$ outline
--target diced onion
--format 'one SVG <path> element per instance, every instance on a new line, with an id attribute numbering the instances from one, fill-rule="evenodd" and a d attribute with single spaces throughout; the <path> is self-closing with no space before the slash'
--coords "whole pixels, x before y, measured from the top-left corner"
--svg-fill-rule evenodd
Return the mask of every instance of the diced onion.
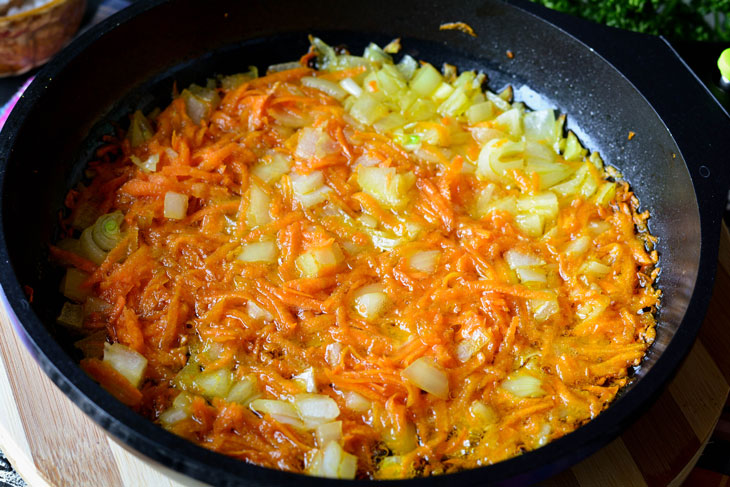
<path id="1" fill-rule="evenodd" d="M 247 312 L 250 317 L 254 319 L 261 319 L 265 321 L 270 321 L 273 319 L 273 315 L 269 312 L 261 307 L 253 301 L 249 301 L 247 304 Z"/>
<path id="2" fill-rule="evenodd" d="M 594 260 L 589 260 L 583 264 L 579 270 L 579 273 L 584 275 L 598 277 L 603 277 L 611 272 L 611 267 L 608 266 L 598 261 Z"/>
<path id="3" fill-rule="evenodd" d="M 359 166 L 357 173 L 357 182 L 364 192 L 368 194 L 374 198 L 385 207 L 395 209 L 402 209 L 408 202 L 408 192 L 415 182 L 415 176 L 411 173 L 397 174 L 395 168 L 367 167 Z"/>
<path id="4" fill-rule="evenodd" d="M 325 353 L 325 359 L 330 366 L 335 367 L 340 363 L 342 346 L 339 342 L 335 342 L 327 345 Z"/>
<path id="5" fill-rule="evenodd" d="M 318 425 L 315 429 L 315 435 L 317 443 L 320 447 L 325 447 L 330 441 L 339 442 L 342 438 L 342 421 L 335 421 L 333 422 L 323 423 Z"/>
<path id="6" fill-rule="evenodd" d="M 172 407 L 168 409 L 161 414 L 158 418 L 160 422 L 164 427 L 168 428 L 190 417 L 190 412 L 186 411 L 185 409 Z"/>
<path id="7" fill-rule="evenodd" d="M 517 140 L 522 136 L 524 131 L 523 126 L 523 118 L 521 110 L 517 108 L 511 108 L 494 119 L 493 123 L 496 127 L 501 129 L 508 133 L 513 139 Z"/>
<path id="8" fill-rule="evenodd" d="M 405 454 L 415 449 L 418 445 L 418 439 L 415 426 L 409 421 L 404 425 L 400 424 L 392 426 L 383 431 L 383 439 L 390 450 L 397 454 Z"/>
<path id="9" fill-rule="evenodd" d="M 324 179 L 323 174 L 318 170 L 306 175 L 294 174 L 291 175 L 292 185 L 295 197 L 305 209 L 326 201 L 328 195 L 331 190 L 328 186 L 324 185 Z"/>
<path id="10" fill-rule="evenodd" d="M 278 249 L 275 242 L 271 241 L 264 241 L 260 242 L 255 242 L 244 245 L 237 258 L 239 260 L 245 262 L 254 262 L 275 263 L 276 261 Z"/>
<path id="11" fill-rule="evenodd" d="M 290 171 L 291 165 L 289 158 L 281 153 L 275 152 L 253 167 L 252 173 L 265 182 L 271 184 L 279 180 L 282 176 Z"/>
<path id="12" fill-rule="evenodd" d="M 378 100 L 374 95 L 364 91 L 355 101 L 349 111 L 350 115 L 359 122 L 366 125 L 371 125 L 388 114 L 388 109 L 382 104 Z"/>
<path id="13" fill-rule="evenodd" d="M 576 311 L 576 315 L 583 320 L 587 321 L 592 319 L 596 317 L 601 313 L 608 307 L 610 300 L 603 298 L 590 300 L 578 306 Z"/>
<path id="14" fill-rule="evenodd" d="M 250 188 L 249 197 L 249 203 L 246 214 L 247 225 L 252 228 L 269 223 L 271 219 L 269 211 L 271 199 L 257 184 L 252 184 Z"/>
<path id="15" fill-rule="evenodd" d="M 329 396 L 318 394 L 299 394 L 294 397 L 294 403 L 301 417 L 307 420 L 318 421 L 320 422 L 333 420 L 339 416 L 340 412 L 336 402 Z"/>
<path id="16" fill-rule="evenodd" d="M 149 121 L 139 109 L 132 114 L 129 129 L 127 133 L 127 137 L 130 141 L 130 145 L 134 148 L 139 146 L 154 135 L 153 128 Z"/>
<path id="17" fill-rule="evenodd" d="M 530 237 L 538 237 L 543 235 L 545 223 L 545 220 L 543 216 L 538 214 L 529 214 L 519 214 L 515 216 L 515 222 L 520 230 Z"/>
<path id="18" fill-rule="evenodd" d="M 431 359 L 425 357 L 421 357 L 409 365 L 402 373 L 405 378 L 421 389 L 434 395 L 442 399 L 447 399 L 449 391 L 449 383 L 447 374 L 435 365 Z"/>
<path id="19" fill-rule="evenodd" d="M 159 162 L 160 158 L 159 154 L 153 154 L 143 161 L 138 157 L 134 155 L 130 155 L 130 160 L 145 173 L 149 173 L 157 171 L 157 166 Z"/>
<path id="20" fill-rule="evenodd" d="M 387 456 L 382 459 L 375 474 L 375 478 L 379 480 L 396 480 L 402 477 L 404 459 L 400 456 L 395 455 L 393 456 Z"/>
<path id="21" fill-rule="evenodd" d="M 164 216 L 169 219 L 179 220 L 184 218 L 186 216 L 188 205 L 188 197 L 189 196 L 174 192 L 166 192 L 164 200 Z"/>
<path id="22" fill-rule="evenodd" d="M 379 284 L 372 284 L 360 288 L 355 294 L 354 305 L 357 312 L 367 320 L 371 321 L 377 319 L 385 310 L 389 302 L 387 295 L 385 294 L 383 286 Z"/>
<path id="23" fill-rule="evenodd" d="M 79 238 L 80 250 L 80 254 L 98 265 L 102 263 L 105 259 L 107 254 L 96 242 L 93 237 L 95 224 L 84 230 Z"/>
<path id="24" fill-rule="evenodd" d="M 589 248 L 590 246 L 590 239 L 586 236 L 582 236 L 568 243 L 564 250 L 564 253 L 571 256 L 584 254 Z"/>
<path id="25" fill-rule="evenodd" d="M 543 284 L 547 282 L 546 274 L 544 270 L 534 268 L 526 267 L 521 267 L 514 270 L 523 284 Z"/>
<path id="26" fill-rule="evenodd" d="M 317 451 L 312 458 L 311 464 L 307 466 L 306 472 L 310 475 L 329 478 L 354 479 L 357 469 L 357 457 L 344 451 L 338 442 L 330 441 L 325 447 Z"/>
<path id="27" fill-rule="evenodd" d="M 173 401 L 172 406 L 173 408 L 177 408 L 184 409 L 189 408 L 193 401 L 193 396 L 186 392 L 182 392 L 177 395 Z"/>
<path id="28" fill-rule="evenodd" d="M 208 399 L 212 399 L 215 397 L 226 397 L 232 385 L 232 373 L 227 369 L 222 368 L 209 372 L 204 372 L 198 375 L 193 381 L 193 385 L 199 393 Z"/>
<path id="29" fill-rule="evenodd" d="M 69 299 L 78 302 L 84 302 L 90 293 L 89 289 L 83 287 L 83 283 L 88 279 L 89 275 L 75 268 L 71 267 L 67 269 L 67 271 L 61 283 L 61 291 L 64 296 Z"/>
<path id="30" fill-rule="evenodd" d="M 83 312 L 84 316 L 88 316 L 92 314 L 97 314 L 104 315 L 112 309 L 112 305 L 106 301 L 102 299 L 91 296 L 89 296 L 85 301 L 83 305 Z"/>
<path id="31" fill-rule="evenodd" d="M 516 371 L 511 374 L 502 382 L 501 387 L 513 395 L 521 398 L 532 397 L 530 398 L 545 396 L 545 391 L 541 388 L 542 382 L 541 380 L 523 371 Z"/>
<path id="32" fill-rule="evenodd" d="M 122 344 L 118 343 L 113 344 L 105 343 L 104 350 L 103 361 L 107 363 L 130 382 L 135 387 L 139 387 L 145 372 L 147 365 L 147 360 L 144 356 L 132 349 Z"/>
<path id="33" fill-rule="evenodd" d="M 373 404 L 366 398 L 360 394 L 354 391 L 348 391 L 344 393 L 346 407 L 353 411 L 362 413 L 363 412 L 369 411 Z"/>
<path id="34" fill-rule="evenodd" d="M 530 307 L 535 320 L 539 322 L 544 322 L 551 316 L 555 314 L 559 311 L 559 305 L 556 299 L 542 300 L 544 299 L 530 299 Z"/>
<path id="35" fill-rule="evenodd" d="M 319 159 L 331 154 L 339 152 L 339 145 L 325 132 L 319 128 L 304 127 L 299 132 L 299 137 L 295 152 L 295 157 L 308 161 L 314 158 Z"/>
<path id="36" fill-rule="evenodd" d="M 228 392 L 226 398 L 227 401 L 231 402 L 235 402 L 243 405 L 247 405 L 252 400 L 256 394 L 257 390 L 255 381 L 248 378 L 243 379 L 235 382 Z"/>
<path id="37" fill-rule="evenodd" d="M 410 83 L 411 90 L 424 97 L 430 96 L 442 82 L 442 76 L 431 64 L 425 63 L 416 71 Z"/>
<path id="38" fill-rule="evenodd" d="M 472 105 L 466 110 L 466 115 L 467 119 L 470 124 L 474 124 L 491 119 L 493 115 L 494 109 L 494 105 L 489 101 L 484 101 L 484 102 Z"/>
<path id="39" fill-rule="evenodd" d="M 336 83 L 322 78 L 312 77 L 303 77 L 300 84 L 323 92 L 339 101 L 343 100 L 348 94 L 345 90 Z"/>
<path id="40" fill-rule="evenodd" d="M 537 141 L 544 141 L 551 144 L 555 141 L 556 135 L 555 115 L 552 109 L 543 110 L 528 112 L 523 116 L 525 136 L 530 139 Z"/>
<path id="41" fill-rule="evenodd" d="M 556 218 L 559 210 L 559 205 L 557 197 L 552 191 L 546 191 L 535 195 L 523 196 L 517 199 L 517 210 L 521 212 L 527 212 L 544 216 L 546 218 L 552 219 Z"/>
<path id="42" fill-rule="evenodd" d="M 484 402 L 476 400 L 472 402 L 469 408 L 469 411 L 475 419 L 477 419 L 480 423 L 484 425 L 488 425 L 492 424 L 496 422 L 498 418 L 496 413 L 492 407 L 483 403 Z"/>
<path id="43" fill-rule="evenodd" d="M 514 270 L 520 268 L 544 265 L 545 261 L 540 257 L 523 253 L 513 249 L 510 249 L 505 252 L 503 256 L 509 267 Z"/>
<path id="44" fill-rule="evenodd" d="M 300 418 L 296 408 L 291 404 L 285 401 L 265 399 L 255 399 L 249 404 L 249 408 L 260 414 L 267 414 L 280 423 L 287 424 L 303 429 L 304 425 Z"/>
<path id="45" fill-rule="evenodd" d="M 340 87 L 350 94 L 357 98 L 362 94 L 362 88 L 351 78 L 344 78 L 340 83 Z"/>
<path id="46" fill-rule="evenodd" d="M 612 225 L 606 221 L 600 220 L 598 221 L 592 221 L 588 223 L 588 228 L 590 232 L 594 235 L 599 235 L 606 232 L 610 231 Z"/>
<path id="47" fill-rule="evenodd" d="M 492 139 L 487 142 L 481 150 L 478 159 L 477 176 L 481 178 L 502 181 L 506 176 L 508 170 L 515 169 L 521 169 L 524 164 L 524 152 L 525 146 L 524 142 L 515 142 L 505 139 Z"/>
<path id="48" fill-rule="evenodd" d="M 418 62 L 410 55 L 405 55 L 401 60 L 396 66 L 406 80 L 410 80 L 414 75 L 419 66 Z"/>
<path id="49" fill-rule="evenodd" d="M 487 344 L 488 338 L 482 330 L 478 329 L 471 333 L 470 337 L 458 343 L 455 350 L 456 354 L 458 360 L 463 363 L 467 361 Z"/>
<path id="50" fill-rule="evenodd" d="M 185 102 L 186 112 L 195 124 L 199 124 L 203 119 L 208 117 L 220 100 L 216 90 L 202 87 L 192 84 L 188 89 L 183 90 L 181 96 Z"/>
<path id="51" fill-rule="evenodd" d="M 414 254 L 409 258 L 409 264 L 412 269 L 429 274 L 436 270 L 441 252 L 437 250 L 432 250 L 430 251 L 421 251 Z"/>
<path id="52" fill-rule="evenodd" d="M 311 393 L 317 393 L 317 386 L 314 374 L 314 369 L 311 367 L 301 373 L 292 377 L 292 381 L 293 380 L 303 387 L 306 392 Z"/>
<path id="53" fill-rule="evenodd" d="M 587 151 L 583 148 L 576 136 L 572 131 L 569 131 L 566 139 L 565 148 L 563 151 L 563 157 L 568 161 L 579 160 L 584 156 Z"/>
<path id="54" fill-rule="evenodd" d="M 312 249 L 302 254 L 296 259 L 295 264 L 302 277 L 319 277 L 333 271 L 344 259 L 344 255 L 336 242 L 330 245 Z"/>
<path id="55" fill-rule="evenodd" d="M 61 325 L 76 328 L 81 328 L 83 324 L 84 314 L 83 305 L 70 303 L 71 302 L 65 302 L 61 310 L 60 314 L 57 318 L 57 322 Z"/>

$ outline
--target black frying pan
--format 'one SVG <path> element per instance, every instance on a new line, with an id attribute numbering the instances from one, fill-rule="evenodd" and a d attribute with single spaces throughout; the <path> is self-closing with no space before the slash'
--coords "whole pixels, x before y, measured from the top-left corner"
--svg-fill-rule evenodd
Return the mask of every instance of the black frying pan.
<path id="1" fill-rule="evenodd" d="M 89 31 L 44 68 L 18 104 L 3 131 L 0 146 L 3 170 L 0 174 L 0 277 L 18 332 L 46 372 L 64 392 L 104 428 L 146 457 L 213 485 L 326 485 L 343 482 L 312 478 L 252 466 L 182 441 L 114 400 L 77 367 L 73 347 L 54 323 L 62 299 L 57 289 L 61 271 L 49 263 L 46 248 L 57 232 L 57 215 L 67 190 L 76 184 L 101 135 L 112 130 L 111 121 L 122 120 L 133 109 L 167 105 L 173 81 L 183 86 L 213 74 L 239 72 L 250 64 L 266 65 L 294 59 L 307 49 L 307 33 L 317 34 L 332 44 L 346 44 L 356 53 L 370 40 L 382 43 L 402 36 L 404 51 L 437 65 L 446 60 L 461 68 L 487 71 L 492 90 L 511 82 L 518 97 L 537 109 L 551 105 L 570 115 L 568 124 L 591 149 L 599 150 L 608 163 L 619 168 L 632 184 L 644 207 L 652 212 L 651 231 L 660 238 L 662 306 L 657 339 L 632 382 L 609 409 L 578 430 L 533 452 L 487 467 L 441 477 L 401 481 L 405 484 L 429 485 L 455 483 L 469 485 L 530 483 L 567 467 L 613 439 L 659 393 L 693 342 L 710 298 L 717 256 L 719 228 L 730 173 L 726 166 L 730 145 L 730 120 L 663 39 L 613 30 L 551 12 L 522 0 L 509 4 L 494 0 L 456 2 L 324 1 L 242 2 L 157 0 L 136 4 Z M 442 22 L 467 21 L 480 37 L 437 29 Z M 35 299 L 30 305 L 22 286 L 33 286 Z M 630 142 L 627 137 L 630 130 L 637 134 Z"/>

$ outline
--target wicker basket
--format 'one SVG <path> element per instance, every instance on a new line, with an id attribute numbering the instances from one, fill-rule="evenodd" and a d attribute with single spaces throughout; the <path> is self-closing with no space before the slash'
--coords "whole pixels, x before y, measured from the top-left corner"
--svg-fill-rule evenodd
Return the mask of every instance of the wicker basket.
<path id="1" fill-rule="evenodd" d="M 78 29 L 85 10 L 86 0 L 53 0 L 48 3 L 34 9 L 9 16 L 0 17 L 0 77 L 20 74 L 42 64 L 58 51 L 71 39 Z"/>

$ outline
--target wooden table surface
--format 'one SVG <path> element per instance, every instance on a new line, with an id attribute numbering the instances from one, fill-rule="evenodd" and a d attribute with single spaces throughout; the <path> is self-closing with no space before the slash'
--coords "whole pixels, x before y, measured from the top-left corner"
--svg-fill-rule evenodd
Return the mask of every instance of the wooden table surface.
<path id="1" fill-rule="evenodd" d="M 730 334 L 727 329 L 730 319 L 730 243 L 727 228 L 723 228 L 718 274 L 713 298 L 698 340 L 674 379 L 652 407 L 619 438 L 592 456 L 568 470 L 544 482 L 544 486 L 587 487 L 679 486 L 690 473 L 712 433 L 730 391 Z M 4 309 L 0 313 L 0 447 L 20 474 L 32 487 L 125 487 L 203 485 L 141 459 L 129 452 L 86 416 L 47 378 L 15 335 Z M 724 485 L 729 479 L 720 475 L 714 485 Z M 702 480 L 694 485 L 711 485 Z"/>

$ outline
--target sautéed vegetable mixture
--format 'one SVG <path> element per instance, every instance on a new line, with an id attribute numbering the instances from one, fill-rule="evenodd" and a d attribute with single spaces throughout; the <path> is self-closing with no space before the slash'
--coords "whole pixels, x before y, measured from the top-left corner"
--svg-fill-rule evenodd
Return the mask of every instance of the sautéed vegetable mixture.
<path id="1" fill-rule="evenodd" d="M 386 479 L 441 474 L 498 462 L 543 445 L 576 429 L 608 407 L 655 337 L 657 256 L 636 196 L 596 152 L 588 153 L 554 110 L 532 111 L 512 99 L 511 87 L 498 94 L 482 89 L 486 75 L 445 65 L 442 70 L 406 55 L 394 62 L 399 40 L 382 49 L 371 43 L 360 57 L 336 49 L 313 37 L 311 50 L 299 62 L 273 66 L 261 77 L 255 69 L 185 88 L 161 111 L 133 113 L 127 133 L 107 137 L 86 171 L 87 179 L 67 195 L 62 239 L 50 247 L 52 257 L 68 268 L 60 288 L 67 299 L 57 321 L 80 336 L 81 367 L 114 396 L 169 431 L 209 449 L 262 466 L 325 477 Z"/>

